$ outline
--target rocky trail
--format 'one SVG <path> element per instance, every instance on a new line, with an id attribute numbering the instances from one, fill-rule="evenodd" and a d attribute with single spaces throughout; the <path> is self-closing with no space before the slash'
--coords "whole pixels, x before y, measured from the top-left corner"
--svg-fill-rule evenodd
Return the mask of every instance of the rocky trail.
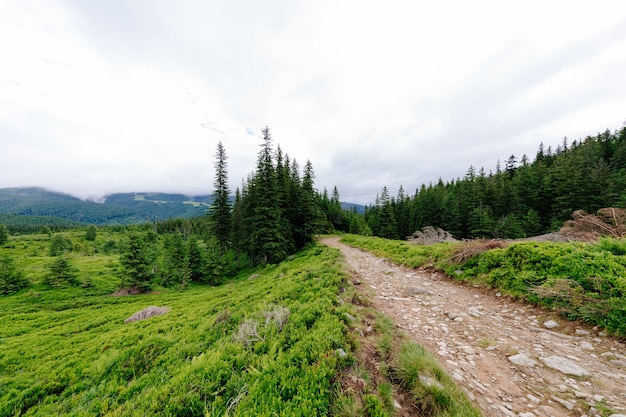
<path id="1" fill-rule="evenodd" d="M 493 291 L 455 282 L 443 274 L 401 267 L 363 251 L 340 243 L 338 237 L 322 238 L 321 243 L 340 249 L 350 267 L 354 282 L 368 292 L 375 307 L 393 320 L 396 326 L 436 355 L 442 364 L 486 416 L 548 417 L 581 416 L 593 417 L 606 416 L 608 408 L 626 415 L 626 345 L 608 336 L 598 329 L 567 321 L 545 310 L 510 299 Z"/>

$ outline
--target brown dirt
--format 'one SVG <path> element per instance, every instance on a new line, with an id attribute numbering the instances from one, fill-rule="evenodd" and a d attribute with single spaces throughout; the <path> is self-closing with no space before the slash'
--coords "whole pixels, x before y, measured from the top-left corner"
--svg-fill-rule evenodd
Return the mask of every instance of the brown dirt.
<path id="1" fill-rule="evenodd" d="M 564 417 L 568 416 L 609 416 L 609 411 L 626 413 L 626 345 L 595 328 L 590 328 L 580 323 L 569 322 L 545 310 L 502 296 L 494 291 L 457 282 L 440 273 L 425 270 L 404 268 L 365 252 L 340 243 L 338 237 L 321 238 L 321 243 L 341 250 L 348 264 L 354 280 L 369 291 L 374 307 L 385 314 L 410 337 L 434 353 L 442 364 L 486 416 L 517 416 L 521 417 L 544 416 Z M 548 367 L 542 360 L 555 356 L 581 367 L 589 375 L 575 376 Z M 517 365 L 508 358 L 517 354 L 523 354 L 532 361 L 530 365 Z M 548 319 L 557 322 L 559 327 L 549 330 L 543 325 Z"/>

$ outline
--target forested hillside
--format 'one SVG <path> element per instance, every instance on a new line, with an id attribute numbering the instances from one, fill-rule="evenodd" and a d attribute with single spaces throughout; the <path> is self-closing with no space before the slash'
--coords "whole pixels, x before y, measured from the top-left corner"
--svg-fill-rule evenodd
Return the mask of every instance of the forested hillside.
<path id="1" fill-rule="evenodd" d="M 172 218 L 189 218 L 205 214 L 212 200 L 210 195 L 194 197 L 185 196 L 180 194 L 146 193 L 120 193 L 108 195 L 102 202 L 85 201 L 67 194 L 32 187 L 30 188 L 10 188 L 0 189 L 0 215 L 4 215 L 1 220 L 12 232 L 25 233 L 39 230 L 43 224 L 53 227 L 69 227 L 88 224 L 99 225 L 121 225 L 138 224 Z"/>
<path id="2" fill-rule="evenodd" d="M 512 154 L 503 166 L 498 162 L 495 171 L 487 173 L 484 168 L 477 169 L 471 165 L 464 177 L 446 182 L 440 179 L 436 184 L 421 185 L 412 196 L 401 187 L 396 196 L 391 196 L 389 190 L 384 187 L 375 204 L 368 207 L 365 216 L 368 225 L 375 235 L 388 238 L 403 239 L 426 226 L 442 228 L 458 238 L 515 238 L 538 235 L 559 228 L 565 220 L 569 220 L 574 210 L 584 210 L 592 214 L 602 207 L 623 207 L 626 203 L 626 127 L 612 133 L 608 130 L 602 133 L 569 143 L 566 137 L 555 149 L 541 144 L 532 161 L 526 154 L 519 158 Z"/>

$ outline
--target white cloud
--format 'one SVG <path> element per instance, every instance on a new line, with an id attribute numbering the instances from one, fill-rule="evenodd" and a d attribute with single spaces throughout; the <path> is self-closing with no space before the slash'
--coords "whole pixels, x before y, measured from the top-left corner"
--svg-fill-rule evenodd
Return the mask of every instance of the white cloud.
<path id="1" fill-rule="evenodd" d="M 470 165 L 490 170 L 511 154 L 533 156 L 540 142 L 557 145 L 565 134 L 572 140 L 609 128 L 621 128 L 626 104 L 626 5 L 615 0 L 587 3 L 529 1 L 515 4 L 496 1 L 389 1 L 384 3 L 355 1 L 274 2 L 185 1 L 177 3 L 138 1 L 95 2 L 70 0 L 63 2 L 24 1 L 0 3 L 0 37 L 13 41 L 0 44 L 4 64 L 0 69 L 0 162 L 5 169 L 0 186 L 39 185 L 87 196 L 117 191 L 154 190 L 205 193 L 212 190 L 213 156 L 218 140 L 224 142 L 229 158 L 232 188 L 254 168 L 260 129 L 267 124 L 283 150 L 303 164 L 308 158 L 314 163 L 318 188 L 338 186 L 343 199 L 369 204 L 385 184 L 393 194 L 401 183 L 408 193 L 425 183 L 462 177 Z"/>

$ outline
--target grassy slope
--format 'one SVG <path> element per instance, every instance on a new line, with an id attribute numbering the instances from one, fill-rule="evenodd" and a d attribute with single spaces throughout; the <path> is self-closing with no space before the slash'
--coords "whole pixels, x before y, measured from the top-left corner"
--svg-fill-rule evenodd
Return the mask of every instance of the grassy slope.
<path id="1" fill-rule="evenodd" d="M 425 247 L 402 242 L 376 238 L 348 235 L 342 239 L 345 243 L 368 250 L 378 255 L 410 267 L 432 266 L 443 270 L 456 278 L 489 285 L 510 294 L 558 311 L 570 319 L 581 319 L 591 324 L 601 326 L 617 336 L 626 337 L 626 240 L 604 239 L 595 244 L 572 243 L 528 242 L 513 243 L 505 247 L 482 250 L 488 247 L 479 242 L 446 243 Z"/>
<path id="2" fill-rule="evenodd" d="M 119 243 L 120 234 L 100 228 L 95 243 L 84 240 L 85 230 L 60 233 L 72 241 L 75 249 L 68 255 L 81 281 L 89 286 L 53 290 L 40 283 L 54 257 L 48 255 L 52 235 L 15 236 L 0 251 L 12 257 L 34 285 L 16 294 L 0 297 L 0 416 L 27 415 L 170 415 L 175 416 L 234 415 L 282 415 L 393 416 L 395 391 L 407 391 L 412 405 L 433 416 L 480 416 L 463 394 L 423 348 L 406 341 L 387 319 L 363 305 L 365 296 L 347 282 L 338 251 L 314 245 L 281 265 L 248 272 L 221 287 L 192 286 L 184 290 L 160 289 L 150 295 L 115 297 L 110 295 L 118 286 L 118 255 L 103 250 Z M 134 323 L 123 323 L 126 318 L 150 305 L 169 307 L 170 313 Z M 431 392 L 434 387 L 421 387 L 415 372 L 437 378 L 443 391 Z M 353 381 L 368 381 L 353 387 Z"/>
<path id="3" fill-rule="evenodd" d="M 329 249 L 315 247 L 279 267 L 262 269 L 256 279 L 241 278 L 218 288 L 194 287 L 181 291 L 164 291 L 157 294 L 128 297 L 113 297 L 101 294 L 109 288 L 50 290 L 36 288 L 0 298 L 0 415 L 206 415 L 222 415 L 228 410 L 239 415 L 323 415 L 328 412 L 332 398 L 333 380 L 341 361 L 335 353 L 339 347 L 350 353 L 343 319 L 346 308 L 338 305 L 337 293 L 345 277 L 337 263 L 337 253 Z M 149 305 L 168 306 L 172 312 L 142 321 L 124 324 L 126 318 Z M 258 340 L 247 343 L 236 337 L 243 322 L 251 323 L 257 322 Z M 290 310 L 287 324 L 281 327 L 271 315 L 278 305 Z M 38 251 L 36 243 L 25 248 L 15 241 L 13 251 Z M 30 276 L 40 274 L 41 260 L 30 263 Z M 87 267 L 85 260 L 75 260 L 80 271 Z M 106 282 L 105 277 L 98 277 L 96 284 Z"/>

